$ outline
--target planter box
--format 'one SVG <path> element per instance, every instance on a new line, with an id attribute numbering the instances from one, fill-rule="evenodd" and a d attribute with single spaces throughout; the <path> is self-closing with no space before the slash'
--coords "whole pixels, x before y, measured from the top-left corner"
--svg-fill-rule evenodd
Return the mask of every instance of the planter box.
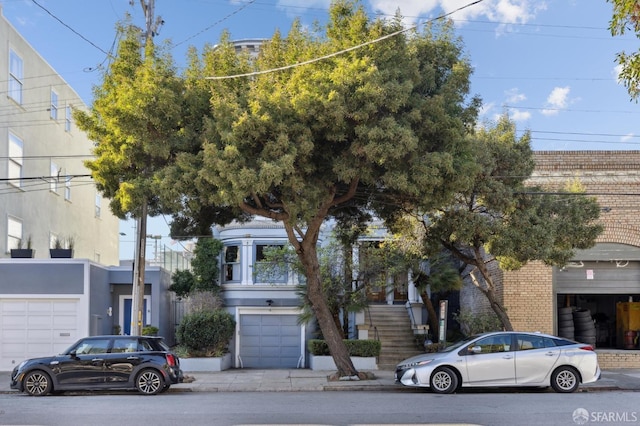
<path id="1" fill-rule="evenodd" d="M 11 258 L 33 258 L 35 253 L 35 250 L 31 249 L 12 249 L 10 250 Z"/>
<path id="2" fill-rule="evenodd" d="M 72 258 L 73 254 L 73 250 L 71 249 L 50 249 L 50 257 L 53 258 Z"/>
<path id="3" fill-rule="evenodd" d="M 331 356 L 318 356 L 309 354 L 309 368 L 312 370 L 336 370 L 337 368 L 333 359 Z M 354 365 L 357 370 L 376 370 L 378 369 L 376 357 L 354 357 L 350 357 Z"/>
<path id="4" fill-rule="evenodd" d="M 231 362 L 232 360 L 230 352 L 221 357 L 186 358 L 180 358 L 180 367 L 185 372 L 200 372 L 223 371 L 231 368 Z"/>

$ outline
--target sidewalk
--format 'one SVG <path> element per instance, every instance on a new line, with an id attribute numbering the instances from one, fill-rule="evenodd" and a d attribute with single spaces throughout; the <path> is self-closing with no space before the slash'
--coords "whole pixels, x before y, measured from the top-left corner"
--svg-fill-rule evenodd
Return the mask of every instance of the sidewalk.
<path id="1" fill-rule="evenodd" d="M 395 383 L 392 371 L 377 370 L 372 372 L 376 379 L 371 380 L 349 381 L 329 381 L 328 377 L 333 371 L 315 371 L 307 369 L 283 369 L 267 370 L 245 369 L 232 369 L 219 372 L 204 373 L 200 372 L 185 372 L 186 376 L 195 379 L 191 382 L 173 385 L 168 392 L 290 392 L 313 391 L 349 391 L 422 392 L 427 390 L 402 386 Z M 597 382 L 580 386 L 579 391 L 586 392 L 623 390 L 628 391 L 640 391 L 640 369 L 618 369 L 603 371 L 601 379 Z M 17 392 L 9 389 L 10 379 L 10 372 L 0 372 L 0 393 L 10 393 Z"/>

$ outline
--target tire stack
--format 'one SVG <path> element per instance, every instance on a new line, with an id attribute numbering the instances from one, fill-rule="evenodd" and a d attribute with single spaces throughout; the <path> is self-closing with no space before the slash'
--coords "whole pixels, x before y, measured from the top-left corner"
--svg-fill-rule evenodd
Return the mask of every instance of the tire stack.
<path id="1" fill-rule="evenodd" d="M 568 339 L 573 340 L 575 339 L 573 313 L 573 307 L 563 307 L 558 309 L 558 336 Z"/>
<path id="2" fill-rule="evenodd" d="M 578 309 L 572 312 L 575 331 L 575 340 L 579 342 L 589 344 L 595 348 L 596 342 L 596 328 L 589 309 Z"/>

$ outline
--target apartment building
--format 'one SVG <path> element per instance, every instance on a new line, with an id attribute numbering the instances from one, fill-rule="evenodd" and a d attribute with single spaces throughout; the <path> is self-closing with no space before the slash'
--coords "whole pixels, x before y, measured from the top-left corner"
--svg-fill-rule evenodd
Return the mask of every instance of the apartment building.
<path id="1" fill-rule="evenodd" d="M 75 258 L 83 258 L 106 265 L 117 265 L 119 261 L 118 244 L 119 220 L 110 213 L 107 200 L 102 199 L 83 162 L 90 158 L 93 144 L 82 131 L 77 128 L 72 118 L 73 108 L 86 108 L 80 97 L 34 49 L 2 15 L 0 10 L 0 257 L 10 257 L 10 249 L 29 246 L 35 250 L 35 258 L 49 258 L 49 251 L 59 239 L 64 247 L 73 246 Z"/>

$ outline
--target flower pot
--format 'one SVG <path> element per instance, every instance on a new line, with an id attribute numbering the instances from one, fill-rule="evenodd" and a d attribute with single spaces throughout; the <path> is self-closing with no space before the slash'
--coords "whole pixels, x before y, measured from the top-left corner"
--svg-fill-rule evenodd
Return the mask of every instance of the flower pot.
<path id="1" fill-rule="evenodd" d="M 190 358 L 180 357 L 180 367 L 185 372 L 201 372 L 222 371 L 231 368 L 231 364 L 232 358 L 230 352 L 220 357 L 206 357 Z"/>
<path id="2" fill-rule="evenodd" d="M 53 258 L 72 258 L 73 256 L 73 250 L 71 249 L 50 249 L 50 257 Z"/>
<path id="3" fill-rule="evenodd" d="M 33 258 L 35 254 L 35 250 L 31 249 L 11 249 L 10 252 L 11 254 L 11 258 Z"/>
<path id="4" fill-rule="evenodd" d="M 309 368 L 312 370 L 334 370 L 337 368 L 332 356 L 320 356 L 309 354 Z M 376 357 L 364 357 L 350 356 L 354 366 L 357 370 L 376 370 L 378 369 Z"/>

